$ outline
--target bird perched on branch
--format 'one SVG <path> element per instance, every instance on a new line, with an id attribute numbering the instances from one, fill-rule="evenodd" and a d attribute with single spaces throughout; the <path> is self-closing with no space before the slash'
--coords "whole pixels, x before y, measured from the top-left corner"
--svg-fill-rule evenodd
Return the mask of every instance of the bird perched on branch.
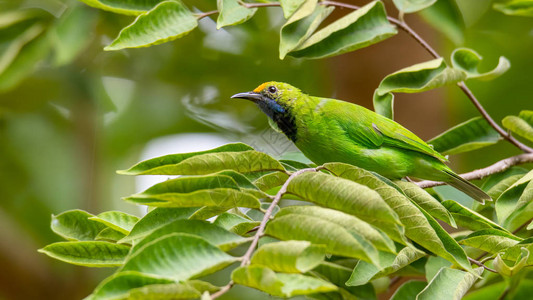
<path id="1" fill-rule="evenodd" d="M 351 164 L 380 174 L 391 179 L 399 179 L 407 176 L 422 179 L 443 181 L 465 193 L 479 202 L 491 201 L 490 196 L 452 171 L 445 163 L 447 159 L 414 134 L 396 122 L 358 105 L 338 100 L 309 96 L 297 88 L 286 83 L 276 82 L 265 82 L 251 92 L 237 93 L 231 97 L 252 100 L 277 126 L 310 160 L 319 165 L 329 162 L 341 162 Z"/>

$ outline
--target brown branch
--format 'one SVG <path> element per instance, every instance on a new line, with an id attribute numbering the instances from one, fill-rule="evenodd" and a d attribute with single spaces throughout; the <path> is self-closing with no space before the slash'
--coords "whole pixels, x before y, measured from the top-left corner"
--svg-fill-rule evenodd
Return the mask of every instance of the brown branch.
<path id="1" fill-rule="evenodd" d="M 499 273 L 497 271 L 493 269 L 486 266 L 482 263 L 481 262 L 469 257 L 468 256 L 468 260 L 472 263 L 484 268 L 485 269 L 488 271 L 495 273 Z"/>
<path id="2" fill-rule="evenodd" d="M 275 196 L 272 202 L 266 212 L 249 247 L 245 254 L 241 259 L 241 267 L 248 265 L 250 263 L 251 257 L 257 245 L 259 240 L 264 234 L 265 227 L 271 216 L 276 205 L 278 204 L 282 197 L 287 191 L 288 186 L 293 179 L 303 173 L 310 172 L 316 172 L 322 168 L 318 167 L 316 168 L 310 168 L 302 169 L 292 173 Z M 228 284 L 215 293 L 211 295 L 211 300 L 219 297 L 231 289 L 235 282 L 231 281 Z"/>
<path id="3" fill-rule="evenodd" d="M 510 157 L 497 162 L 487 167 L 459 175 L 464 179 L 469 181 L 472 180 L 478 180 L 490 175 L 502 172 L 508 169 L 513 166 L 521 164 L 529 163 L 533 163 L 533 153 L 526 153 Z M 417 185 L 422 188 L 428 188 L 443 185 L 447 183 L 443 182 L 439 182 L 433 181 L 426 180 L 422 181 L 416 182 Z"/>

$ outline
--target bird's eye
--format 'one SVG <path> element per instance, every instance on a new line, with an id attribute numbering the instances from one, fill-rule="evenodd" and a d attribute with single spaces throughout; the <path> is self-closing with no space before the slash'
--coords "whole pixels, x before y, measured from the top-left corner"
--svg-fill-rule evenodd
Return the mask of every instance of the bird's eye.
<path id="1" fill-rule="evenodd" d="M 274 86 L 269 86 L 268 89 L 269 93 L 272 93 L 273 94 L 277 92 L 277 88 Z"/>

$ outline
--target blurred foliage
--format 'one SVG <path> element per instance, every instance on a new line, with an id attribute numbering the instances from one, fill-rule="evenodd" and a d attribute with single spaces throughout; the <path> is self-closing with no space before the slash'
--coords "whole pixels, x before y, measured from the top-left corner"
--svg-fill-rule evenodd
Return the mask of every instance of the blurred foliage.
<path id="1" fill-rule="evenodd" d="M 177 41 L 150 48 L 108 52 L 102 51 L 133 18 L 100 11 L 73 0 L 0 0 L 0 146 L 0 221 L 2 237 L 0 256 L 4 271 L 0 278 L 0 297 L 10 299 L 83 298 L 107 272 L 92 272 L 56 263 L 36 253 L 35 249 L 58 240 L 49 230 L 50 214 L 78 207 L 96 212 L 113 209 L 137 213 L 132 206 L 123 204 L 118 198 L 134 191 L 133 180 L 116 177 L 114 171 L 137 161 L 144 144 L 157 137 L 182 132 L 217 132 L 232 139 L 242 139 L 261 132 L 267 121 L 252 105 L 238 105 L 226 99 L 236 91 L 249 89 L 266 80 L 288 81 L 314 95 L 330 95 L 334 84 L 329 64 L 344 57 L 313 61 L 291 59 L 278 60 L 279 30 L 284 21 L 278 8 L 259 9 L 251 20 L 242 25 L 216 30 L 216 21 L 202 18 L 197 29 Z M 445 33 L 437 37 L 442 43 L 440 53 L 447 57 L 458 44 L 474 49 L 485 57 L 480 69 L 487 71 L 502 54 L 512 62 L 512 68 L 498 80 L 490 84 L 483 82 L 469 84 L 494 118 L 500 120 L 507 115 L 518 115 L 522 108 L 531 108 L 530 74 L 533 67 L 530 51 L 533 45 L 532 24 L 529 18 L 508 16 L 491 8 L 493 1 L 456 1 L 438 0 L 436 4 L 422 12 L 429 23 Z M 464 170 L 480 167 L 517 152 L 511 145 L 501 143 L 482 153 L 461 154 Z M 447 101 L 450 124 L 457 124 L 478 114 L 457 88 L 449 90 Z M 202 12 L 214 6 L 211 0 L 193 2 Z M 438 18 L 432 17 L 430 10 L 437 8 L 448 13 Z M 462 16 L 466 27 L 449 25 Z"/>

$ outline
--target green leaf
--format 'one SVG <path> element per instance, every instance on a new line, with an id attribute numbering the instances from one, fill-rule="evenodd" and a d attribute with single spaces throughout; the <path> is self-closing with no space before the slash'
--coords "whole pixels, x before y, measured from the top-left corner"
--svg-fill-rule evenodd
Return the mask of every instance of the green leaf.
<path id="1" fill-rule="evenodd" d="M 380 196 L 377 192 L 361 184 L 345 179 L 329 175 L 319 172 L 307 172 L 295 177 L 288 186 L 288 193 L 293 194 L 304 200 L 351 214 L 384 230 L 393 229 L 401 223 L 397 215 Z"/>
<path id="2" fill-rule="evenodd" d="M 118 211 L 109 211 L 100 214 L 95 217 L 91 217 L 88 219 L 104 224 L 110 228 L 120 232 L 126 235 L 128 234 L 139 219 L 138 217 L 125 213 Z"/>
<path id="3" fill-rule="evenodd" d="M 432 280 L 442 268 L 449 267 L 453 266 L 450 262 L 445 259 L 438 256 L 429 256 L 424 267 L 425 271 L 425 277 L 428 282 Z"/>
<path id="4" fill-rule="evenodd" d="M 493 6 L 494 9 L 503 13 L 507 15 L 518 16 L 533 17 L 533 0 L 513 0 L 503 3 L 495 3 Z"/>
<path id="5" fill-rule="evenodd" d="M 451 155 L 474 150 L 495 144 L 502 138 L 488 123 L 483 117 L 475 117 L 453 127 L 427 142 L 432 145 L 433 145 L 434 149 L 444 155 Z"/>
<path id="6" fill-rule="evenodd" d="M 438 58 L 433 60 L 408 67 L 386 76 L 381 82 L 374 94 L 374 108 L 376 112 L 389 118 L 393 118 L 392 107 L 392 103 L 393 97 L 387 94 L 395 92 L 406 93 L 416 93 L 429 90 L 449 84 L 459 82 L 466 79 L 466 74 L 459 70 L 447 66 L 443 58 Z"/>
<path id="7" fill-rule="evenodd" d="M 250 146 L 242 143 L 235 143 L 233 144 L 228 144 L 209 150 L 197 152 L 174 154 L 167 155 L 146 160 L 138 163 L 127 170 L 123 170 L 117 171 L 118 174 L 131 175 L 184 175 L 182 174 L 170 174 L 167 172 L 158 172 L 159 168 L 165 170 L 174 166 L 189 158 L 199 155 L 211 153 L 226 152 L 239 152 L 253 150 Z"/>
<path id="8" fill-rule="evenodd" d="M 376 299 L 376 293 L 374 287 L 369 283 L 365 285 L 361 285 L 356 287 L 348 286 L 345 284 L 348 280 L 352 272 L 352 268 L 350 268 L 333 263 L 329 262 L 324 262 L 316 267 L 309 273 L 316 274 L 319 278 L 323 278 L 336 285 L 339 287 L 339 291 L 343 298 L 341 299 L 354 299 L 354 295 L 356 297 L 355 299 L 365 299 L 372 300 Z"/>
<path id="9" fill-rule="evenodd" d="M 527 248 L 521 248 L 521 256 L 517 258 L 513 266 L 508 266 L 503 260 L 499 253 L 496 257 L 493 263 L 494 269 L 500 274 L 505 277 L 512 277 L 517 275 L 524 267 L 528 266 L 528 264 L 530 253 Z"/>
<path id="10" fill-rule="evenodd" d="M 314 34 L 288 55 L 311 59 L 316 59 L 334 56 L 366 47 L 381 41 L 396 34 L 397 29 L 388 22 L 386 13 L 382 1 L 373 1 L 359 9 L 339 19 L 320 30 Z"/>
<path id="11" fill-rule="evenodd" d="M 442 268 L 437 274 L 417 296 L 417 300 L 430 300 L 437 299 L 448 300 L 446 299 L 455 300 L 460 300 L 472 286 L 478 278 L 474 274 L 455 269 L 447 268 Z M 475 268 L 474 273 L 480 276 L 483 272 L 483 268 Z"/>
<path id="12" fill-rule="evenodd" d="M 138 204 L 144 205 L 164 207 L 197 207 L 201 206 L 214 207 L 220 207 L 224 212 L 224 208 L 244 207 L 253 208 L 260 208 L 260 201 L 253 195 L 233 189 L 227 188 L 215 188 L 217 189 L 205 190 L 201 190 L 189 193 L 174 193 L 150 195 L 138 194 L 125 198 L 125 200 Z"/>
<path id="13" fill-rule="evenodd" d="M 189 219 L 194 220 L 206 220 L 210 218 L 214 217 L 225 212 L 231 208 L 225 207 L 209 206 L 205 206 L 199 209 L 190 216 Z"/>
<path id="14" fill-rule="evenodd" d="M 290 274 L 276 273 L 268 268 L 260 266 L 248 266 L 246 267 L 240 267 L 234 270 L 231 277 L 235 283 L 254 288 L 265 292 L 271 295 L 279 297 L 291 297 L 299 295 L 305 295 L 314 293 L 334 291 L 338 289 L 336 286 L 326 281 L 316 278 L 299 274 Z"/>
<path id="15" fill-rule="evenodd" d="M 199 25 L 197 19 L 181 1 L 173 1 L 163 1 L 149 11 L 138 16 L 133 23 L 121 30 L 118 37 L 109 45 L 103 49 L 107 51 L 128 48 L 133 48 L 146 47 L 160 44 L 177 39 L 187 34 Z"/>
<path id="16" fill-rule="evenodd" d="M 55 66 L 61 66 L 72 62 L 86 47 L 91 40 L 87 38 L 94 30 L 98 15 L 92 10 L 85 9 L 85 7 L 77 6 L 60 17 L 57 22 L 49 31 L 48 35 L 54 48 L 54 60 Z"/>
<path id="17" fill-rule="evenodd" d="M 255 227 L 259 226 L 260 222 L 250 220 L 235 214 L 226 212 L 219 215 L 214 222 L 214 224 L 239 235 L 244 235 Z"/>
<path id="18" fill-rule="evenodd" d="M 30 74 L 34 71 L 39 62 L 45 59 L 49 54 L 52 47 L 47 35 L 43 34 L 30 41 L 22 48 L 4 71 L 0 73 L 0 92 L 10 90 L 16 86 Z"/>
<path id="19" fill-rule="evenodd" d="M 511 180 L 500 187 L 495 187 L 502 182 L 507 180 L 508 177 L 512 177 L 516 175 L 521 175 L 520 178 L 530 170 L 525 169 L 525 168 L 514 166 L 500 173 L 497 173 L 490 176 L 483 182 L 481 188 L 489 194 L 493 199 L 497 199 L 506 189 L 519 179 L 519 178 L 515 180 Z M 494 187 L 496 189 L 491 192 Z"/>
<path id="20" fill-rule="evenodd" d="M 21 9 L 17 10 L 7 10 L 0 13 L 0 29 L 5 29 L 13 26 L 14 25 L 30 19 L 37 18 L 43 16 L 43 11 L 36 9 Z"/>
<path id="21" fill-rule="evenodd" d="M 467 79 L 474 78 L 484 80 L 490 80 L 495 78 L 506 72 L 510 67 L 510 62 L 505 57 L 501 56 L 499 59 L 498 65 L 496 67 L 489 71 L 481 73 L 478 71 L 478 67 L 482 60 L 482 57 L 478 53 L 473 50 L 466 48 L 458 48 L 452 52 L 451 59 L 452 65 L 453 67 L 466 73 Z"/>
<path id="22" fill-rule="evenodd" d="M 517 181 L 524 176 L 522 175 L 524 174 L 516 174 L 518 175 L 513 175 L 506 178 L 498 182 L 487 191 L 487 194 L 493 199 L 498 199 L 501 195 L 504 192 Z"/>
<path id="23" fill-rule="evenodd" d="M 99 284 L 89 298 L 96 299 L 118 299 L 127 296 L 130 290 L 136 288 L 148 285 L 155 284 L 173 283 L 173 280 L 151 276 L 133 271 L 129 271 L 125 272 L 116 273 L 106 278 Z"/>
<path id="24" fill-rule="evenodd" d="M 496 200 L 495 205 L 496 214 L 498 218 L 500 224 L 503 224 L 510 215 L 518 208 L 519 208 L 518 203 L 521 196 L 529 182 L 533 180 L 533 171 L 531 171 L 518 180 L 500 195 L 500 197 Z"/>
<path id="25" fill-rule="evenodd" d="M 369 241 L 379 250 L 391 253 L 396 253 L 396 248 L 393 241 L 385 234 L 376 229 L 367 223 L 354 216 L 335 210 L 314 206 L 290 206 L 282 209 L 276 216 L 280 217 L 286 215 L 302 215 L 316 217 L 336 224 L 341 226 L 349 232 L 362 237 Z"/>
<path id="26" fill-rule="evenodd" d="M 106 226 L 97 222 L 89 220 L 93 215 L 81 210 L 71 210 L 62 213 L 56 216 L 52 215 L 51 229 L 60 236 L 71 241 L 93 241 L 96 237 Z"/>
<path id="27" fill-rule="evenodd" d="M 149 10 L 163 0 L 79 0 L 90 6 L 103 10 L 121 14 L 130 15 L 137 15 L 145 11 Z"/>
<path id="28" fill-rule="evenodd" d="M 437 1 L 435 0 L 393 0 L 393 2 L 398 9 L 400 11 L 404 13 L 411 13 L 419 11 L 432 5 Z"/>
<path id="29" fill-rule="evenodd" d="M 379 114 L 387 117 L 391 119 L 393 119 L 394 115 L 394 108 L 393 110 L 394 102 L 394 94 L 392 93 L 386 93 L 382 95 L 378 95 L 378 89 L 376 89 L 373 95 L 373 103 L 375 112 Z"/>
<path id="30" fill-rule="evenodd" d="M 307 0 L 287 21 L 281 28 L 280 33 L 280 46 L 279 44 L 280 59 L 283 59 L 288 53 L 302 44 L 318 27 L 325 18 L 330 15 L 334 8 L 335 7 L 328 7 L 321 5 L 317 6 L 317 0 Z"/>
<path id="31" fill-rule="evenodd" d="M 307 241 L 283 241 L 281 242 L 277 242 L 265 244 L 258 248 L 252 257 L 251 264 L 267 267 L 276 272 L 291 273 L 304 273 L 309 271 L 316 267 L 324 260 L 326 247 L 323 245 L 314 245 Z"/>
<path id="32" fill-rule="evenodd" d="M 287 19 L 305 2 L 318 2 L 315 0 L 281 0 L 279 1 L 283 11 L 285 19 Z"/>
<path id="33" fill-rule="evenodd" d="M 232 170 L 227 170 L 216 173 L 215 174 L 215 175 L 219 175 L 228 176 L 232 178 L 239 187 L 247 190 L 248 191 L 255 190 L 259 191 L 258 187 L 253 184 L 247 177 L 239 173 Z"/>
<path id="34" fill-rule="evenodd" d="M 533 180 L 530 180 L 524 189 L 519 198 L 515 209 L 503 223 L 503 226 L 508 229 L 514 231 L 522 225 L 529 222 L 533 217 Z"/>
<path id="35" fill-rule="evenodd" d="M 297 214 L 289 214 L 285 215 L 278 215 L 271 221 L 267 225 L 265 233 L 273 237 L 283 240 L 305 240 L 313 243 L 326 245 L 326 252 L 336 255 L 361 259 L 374 264 L 379 264 L 378 257 L 378 251 L 370 242 L 363 237 L 347 230 L 335 223 L 313 216 L 309 216 Z"/>
<path id="36" fill-rule="evenodd" d="M 109 267 L 120 266 L 131 248 L 128 246 L 99 241 L 82 241 L 80 242 L 59 242 L 48 245 L 38 251 L 51 257 L 71 264 L 92 267 Z"/>
<path id="37" fill-rule="evenodd" d="M 449 211 L 436 199 L 423 189 L 422 189 L 417 185 L 413 183 L 402 181 L 396 181 L 395 184 L 400 187 L 405 194 L 407 196 L 434 217 L 443 221 L 449 224 L 456 229 L 456 223 Z"/>
<path id="38" fill-rule="evenodd" d="M 427 283 L 423 281 L 410 280 L 400 286 L 395 292 L 390 299 L 391 300 L 397 300 L 416 299 L 416 296 L 426 287 Z"/>
<path id="39" fill-rule="evenodd" d="M 417 260 L 425 256 L 425 253 L 412 247 L 408 246 L 403 248 L 398 254 L 397 256 L 386 253 L 380 253 L 380 262 L 382 269 L 376 267 L 363 261 L 359 261 L 353 271 L 349 279 L 345 284 L 349 286 L 358 286 L 366 284 L 372 280 L 385 276 L 395 272 Z"/>
<path id="40" fill-rule="evenodd" d="M 256 12 L 257 8 L 247 8 L 240 4 L 238 0 L 217 0 L 217 5 L 219 13 L 217 21 L 217 30 L 225 26 L 236 25 L 244 22 L 251 18 Z"/>
<path id="41" fill-rule="evenodd" d="M 234 179 L 225 175 L 209 175 L 205 176 L 191 176 L 181 177 L 169 180 L 156 184 L 140 194 L 135 194 L 124 199 L 135 203 L 155 206 L 178 207 L 190 207 L 213 206 L 229 208 L 236 207 L 242 207 L 259 208 L 260 204 L 259 200 L 251 194 L 244 191 L 241 191 Z"/>
<path id="42" fill-rule="evenodd" d="M 124 238 L 125 234 L 108 227 L 108 228 L 103 229 L 95 238 L 96 241 L 101 241 L 116 242 Z"/>
<path id="43" fill-rule="evenodd" d="M 368 171 L 351 165 L 338 163 L 330 163 L 323 165 L 326 169 L 341 177 L 346 178 L 367 186 L 372 189 L 376 190 L 382 198 L 395 212 L 399 216 L 400 220 L 405 227 L 405 235 L 417 243 L 434 253 L 454 263 L 458 264 L 466 270 L 470 270 L 470 264 L 467 259 L 465 252 L 449 234 L 439 225 L 437 221 L 414 202 L 401 193 L 395 188 L 380 180 Z"/>
<path id="44" fill-rule="evenodd" d="M 502 125 L 514 133 L 518 135 L 531 141 L 533 141 L 533 111 L 524 110 L 520 112 L 519 116 L 509 116 L 505 117 L 502 121 Z"/>
<path id="45" fill-rule="evenodd" d="M 276 160 L 264 153 L 250 150 L 251 151 L 231 152 L 224 152 L 200 154 L 184 159 L 178 163 L 169 164 L 163 163 L 158 166 L 151 167 L 150 169 L 139 171 L 131 169 L 140 169 L 136 166 L 129 170 L 120 172 L 120 174 L 137 175 L 201 175 L 214 173 L 227 170 L 232 170 L 241 173 L 245 173 L 271 171 L 285 171 L 282 165 Z"/>
<path id="46" fill-rule="evenodd" d="M 42 24 L 36 22 L 36 23 L 25 30 L 19 34 L 13 39 L 7 41 L 7 45 L 4 49 L 0 48 L 0 66 L 0 74 L 2 74 L 11 64 L 16 58 L 24 46 L 33 40 L 43 32 L 45 28 Z"/>
<path id="47" fill-rule="evenodd" d="M 437 0 L 435 4 L 421 11 L 420 14 L 427 23 L 437 30 L 443 33 L 447 37 L 456 45 L 462 44 L 464 40 L 464 32 L 465 26 L 462 14 L 455 0 Z"/>
<path id="48" fill-rule="evenodd" d="M 476 248 L 482 250 L 491 254 L 495 254 L 499 252 L 515 245 L 519 243 L 522 239 L 519 238 L 509 233 L 494 229 L 484 229 L 479 231 L 474 232 L 467 236 L 463 239 L 459 241 L 460 244 Z"/>
<path id="49" fill-rule="evenodd" d="M 218 226 L 205 221 L 195 220 L 189 220 L 179 219 L 167 224 L 155 230 L 147 236 L 135 243 L 130 252 L 130 255 L 134 255 L 138 251 L 145 245 L 161 237 L 175 232 L 178 233 L 184 233 L 200 237 L 206 240 L 225 251 L 232 249 L 242 243 L 247 241 L 247 240 Z"/>
<path id="50" fill-rule="evenodd" d="M 167 300 L 190 299 L 198 299 L 202 295 L 200 291 L 197 290 L 193 287 L 185 283 L 173 283 L 171 284 L 159 284 L 149 285 L 134 289 L 129 292 L 127 299 L 130 300 L 143 300 L 148 299 Z"/>
<path id="51" fill-rule="evenodd" d="M 266 192 L 267 191 L 275 187 L 282 186 L 288 178 L 290 176 L 283 172 L 274 172 L 262 176 L 254 181 L 254 185 L 255 185 L 261 190 Z"/>
<path id="52" fill-rule="evenodd" d="M 442 202 L 443 206 L 451 213 L 455 220 L 458 225 L 472 230 L 491 229 L 489 228 L 497 229 L 502 231 L 507 232 L 507 230 L 495 223 L 489 219 L 470 209 L 452 200 L 447 200 Z"/>
<path id="53" fill-rule="evenodd" d="M 225 253 L 220 249 L 201 238 L 192 235 L 181 233 L 172 233 L 150 242 L 140 249 L 126 260 L 120 271 L 138 271 L 144 273 L 163 277 L 180 281 L 214 272 L 223 268 L 236 261 L 237 259 Z"/>
<path id="54" fill-rule="evenodd" d="M 522 259 L 523 255 L 524 254 L 523 249 L 525 249 L 530 252 L 533 250 L 533 244 L 530 238 L 525 240 L 511 247 L 509 247 L 500 253 L 501 255 L 501 259 L 515 263 Z M 533 265 L 533 257 L 531 257 L 526 260 L 526 264 L 529 265 Z"/>
<path id="55" fill-rule="evenodd" d="M 198 208 L 166 208 L 160 207 L 152 210 L 136 223 L 127 236 L 119 241 L 122 243 L 127 243 L 144 237 L 148 235 L 155 230 L 159 228 L 176 220 L 185 219 L 189 218 Z"/>

